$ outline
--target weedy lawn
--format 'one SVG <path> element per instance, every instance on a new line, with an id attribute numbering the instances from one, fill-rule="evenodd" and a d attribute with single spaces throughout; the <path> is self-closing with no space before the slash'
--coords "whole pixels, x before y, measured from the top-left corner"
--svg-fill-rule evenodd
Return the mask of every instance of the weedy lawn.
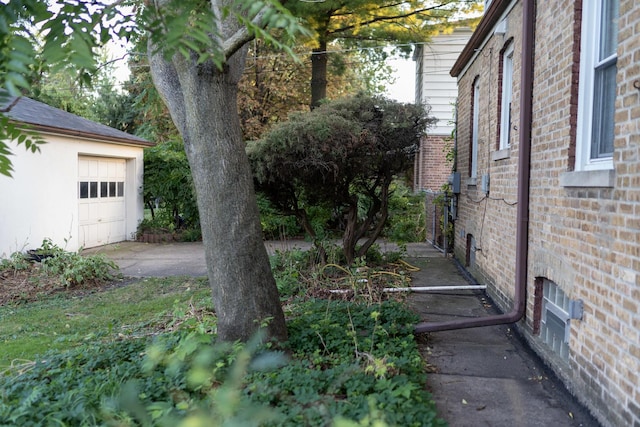
<path id="1" fill-rule="evenodd" d="M 216 320 L 206 279 L 178 278 L 103 281 L 79 292 L 65 282 L 58 292 L 43 293 L 34 298 L 8 301 L 0 306 L 0 425 L 39 426 L 43 425 L 176 426 L 329 426 L 444 426 L 426 389 L 424 365 L 412 331 L 417 318 L 401 301 L 388 301 L 376 294 L 372 281 L 376 274 L 363 266 L 310 271 L 303 254 L 280 255 L 272 260 L 289 326 L 289 343 L 279 349 L 262 342 L 259 336 L 247 344 L 215 342 Z M 334 287 L 340 285 L 347 291 L 336 294 L 318 292 L 322 286 Z M 324 277 L 324 283 L 309 284 L 310 277 Z M 396 273 L 379 276 L 402 276 Z"/>

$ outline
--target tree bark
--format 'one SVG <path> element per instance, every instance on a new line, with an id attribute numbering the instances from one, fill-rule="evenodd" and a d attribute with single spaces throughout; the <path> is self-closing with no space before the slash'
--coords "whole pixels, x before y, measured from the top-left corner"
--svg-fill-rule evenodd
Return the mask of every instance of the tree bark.
<path id="1" fill-rule="evenodd" d="M 327 55 L 327 45 L 326 41 L 320 41 L 318 48 L 313 49 L 311 57 L 312 68 L 311 85 L 311 95 L 312 97 L 310 106 L 312 110 L 319 105 L 322 100 L 326 98 L 327 86 L 327 64 L 328 60 Z"/>
<path id="2" fill-rule="evenodd" d="M 228 59 L 223 70 L 219 70 L 211 63 L 197 64 L 195 58 L 186 59 L 178 53 L 170 60 L 166 60 L 161 53 L 154 54 L 151 46 L 149 51 L 152 77 L 157 88 L 168 106 L 173 120 L 182 135 L 195 186 L 209 280 L 218 321 L 217 334 L 222 341 L 248 340 L 265 322 L 267 338 L 282 342 L 287 340 L 286 325 L 276 285 L 262 237 L 259 214 L 249 165 L 242 137 L 237 106 L 237 84 L 245 67 L 246 49 L 239 50 Z"/>
<path id="3" fill-rule="evenodd" d="M 351 201 L 347 210 L 345 230 L 343 234 L 343 249 L 347 265 L 351 265 L 355 258 L 355 247 L 357 243 L 356 229 L 358 221 L 358 211 L 357 198 Z"/>

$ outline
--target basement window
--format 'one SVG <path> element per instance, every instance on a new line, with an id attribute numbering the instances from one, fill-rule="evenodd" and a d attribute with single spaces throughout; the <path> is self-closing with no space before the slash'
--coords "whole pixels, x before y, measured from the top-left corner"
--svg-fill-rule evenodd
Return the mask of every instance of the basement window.
<path id="1" fill-rule="evenodd" d="M 543 341 L 556 353 L 566 360 L 569 355 L 569 321 L 570 301 L 566 294 L 552 281 L 544 279 L 543 284 L 542 315 L 541 320 L 540 335 Z"/>

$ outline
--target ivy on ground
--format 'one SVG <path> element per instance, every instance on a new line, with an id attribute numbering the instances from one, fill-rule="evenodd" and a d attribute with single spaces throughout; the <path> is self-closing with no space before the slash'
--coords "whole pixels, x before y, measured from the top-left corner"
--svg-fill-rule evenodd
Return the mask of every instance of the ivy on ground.
<path id="1" fill-rule="evenodd" d="M 396 302 L 368 305 L 341 301 L 312 300 L 291 306 L 288 349 L 276 351 L 257 339 L 245 345 L 235 344 L 211 343 L 211 336 L 197 326 L 149 339 L 133 339 L 111 342 L 93 342 L 65 352 L 45 355 L 35 363 L 24 366 L 22 370 L 0 378 L 0 425 L 114 425 L 123 426 L 146 425 L 224 425 L 345 426 L 367 425 L 438 426 L 445 424 L 438 417 L 430 394 L 424 389 L 425 379 L 423 363 L 411 330 L 416 317 Z"/>

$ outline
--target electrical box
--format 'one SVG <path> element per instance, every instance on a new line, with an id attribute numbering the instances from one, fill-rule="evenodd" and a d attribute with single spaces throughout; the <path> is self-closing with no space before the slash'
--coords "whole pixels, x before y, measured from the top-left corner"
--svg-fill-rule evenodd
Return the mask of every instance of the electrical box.
<path id="1" fill-rule="evenodd" d="M 448 183 L 449 183 L 451 187 L 451 191 L 455 194 L 460 194 L 461 190 L 461 176 L 460 172 L 454 172 L 448 176 Z"/>
<path id="2" fill-rule="evenodd" d="M 485 193 L 489 193 L 490 189 L 490 178 L 489 174 L 483 174 L 481 178 L 481 191 Z"/>

